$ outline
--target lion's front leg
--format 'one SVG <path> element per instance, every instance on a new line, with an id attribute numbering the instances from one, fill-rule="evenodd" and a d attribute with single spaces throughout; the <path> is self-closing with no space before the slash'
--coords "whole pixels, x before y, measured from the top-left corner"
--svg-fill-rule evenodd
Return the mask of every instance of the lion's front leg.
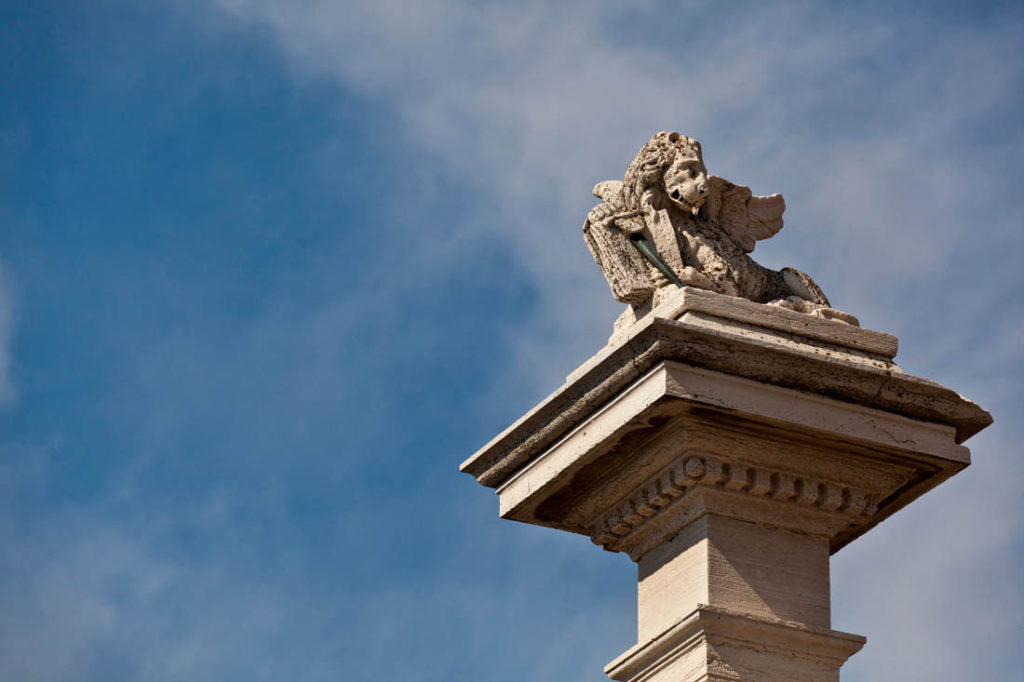
<path id="1" fill-rule="evenodd" d="M 685 266 L 677 273 L 680 279 L 685 285 L 708 290 L 717 291 L 718 288 L 713 280 L 701 271 L 692 266 Z"/>

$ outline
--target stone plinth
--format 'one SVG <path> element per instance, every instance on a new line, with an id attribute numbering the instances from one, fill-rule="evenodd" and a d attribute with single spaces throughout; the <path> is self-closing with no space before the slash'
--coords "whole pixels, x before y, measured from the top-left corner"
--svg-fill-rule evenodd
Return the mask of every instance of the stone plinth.
<path id="1" fill-rule="evenodd" d="M 895 365 L 896 339 L 890 335 L 701 290 L 684 287 L 571 375 L 563 386 L 463 464 L 462 469 L 498 492 L 501 517 L 584 534 L 606 550 L 627 553 L 638 565 L 638 644 L 606 667 L 613 680 L 837 680 L 840 665 L 863 645 L 864 638 L 831 630 L 828 556 L 969 464 L 969 451 L 959 443 L 992 422 L 987 412 L 947 388 L 903 372 Z"/>

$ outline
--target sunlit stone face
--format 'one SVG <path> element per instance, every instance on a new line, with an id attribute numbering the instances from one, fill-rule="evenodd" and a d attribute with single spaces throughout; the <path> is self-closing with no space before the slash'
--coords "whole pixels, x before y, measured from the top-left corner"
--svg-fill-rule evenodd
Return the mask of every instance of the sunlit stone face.
<path id="1" fill-rule="evenodd" d="M 680 150 L 672 164 L 664 173 L 664 185 L 667 196 L 677 205 L 681 208 L 692 213 L 696 214 L 708 194 L 708 184 L 707 171 L 701 158 L 699 150 L 691 148 L 684 151 Z"/>

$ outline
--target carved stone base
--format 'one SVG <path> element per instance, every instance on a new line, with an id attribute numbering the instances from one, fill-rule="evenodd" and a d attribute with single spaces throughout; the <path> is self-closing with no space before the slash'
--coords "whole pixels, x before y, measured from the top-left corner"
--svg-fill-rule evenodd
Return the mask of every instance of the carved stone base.
<path id="1" fill-rule="evenodd" d="M 497 491 L 501 517 L 587 535 L 607 551 L 627 553 L 638 565 L 638 645 L 608 667 L 614 680 L 836 680 L 841 662 L 862 646 L 864 639 L 831 631 L 828 557 L 970 463 L 969 451 L 959 444 L 992 421 L 987 412 L 949 389 L 903 372 L 893 361 L 897 340 L 889 335 L 713 293 L 682 288 L 570 376 L 565 385 L 464 463 L 462 469 Z"/>
<path id="2" fill-rule="evenodd" d="M 824 537 L 741 520 L 732 515 L 738 505 L 722 505 L 720 496 L 712 490 L 698 491 L 700 515 L 638 561 L 638 645 L 605 668 L 611 679 L 625 681 L 755 680 L 759 681 L 838 680 L 839 667 L 865 643 L 863 637 L 830 631 L 829 541 Z M 750 517 L 758 511 L 754 507 L 740 515 Z"/>
<path id="3" fill-rule="evenodd" d="M 687 615 L 645 642 L 630 649 L 606 666 L 605 672 L 613 680 L 621 682 L 709 682 L 742 680 L 764 682 L 834 682 L 839 680 L 839 669 L 848 658 L 861 649 L 865 642 L 863 637 L 827 629 L 754 617 L 719 607 L 700 605 Z"/>

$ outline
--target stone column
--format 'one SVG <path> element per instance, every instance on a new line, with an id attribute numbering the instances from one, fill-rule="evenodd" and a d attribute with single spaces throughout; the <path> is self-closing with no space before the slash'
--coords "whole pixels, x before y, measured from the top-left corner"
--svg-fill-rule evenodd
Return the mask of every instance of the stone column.
<path id="1" fill-rule="evenodd" d="M 564 385 L 464 463 L 461 468 L 498 492 L 501 517 L 585 534 L 607 551 L 627 553 L 638 565 L 638 643 L 605 667 L 609 678 L 620 681 L 679 682 L 695 680 L 838 680 L 840 666 L 865 644 L 864 637 L 831 630 L 829 556 L 970 463 L 968 450 L 959 443 L 992 422 L 987 412 L 947 388 L 902 372 L 894 362 L 898 342 L 890 335 L 696 289 L 683 288 L 568 377 Z"/>

